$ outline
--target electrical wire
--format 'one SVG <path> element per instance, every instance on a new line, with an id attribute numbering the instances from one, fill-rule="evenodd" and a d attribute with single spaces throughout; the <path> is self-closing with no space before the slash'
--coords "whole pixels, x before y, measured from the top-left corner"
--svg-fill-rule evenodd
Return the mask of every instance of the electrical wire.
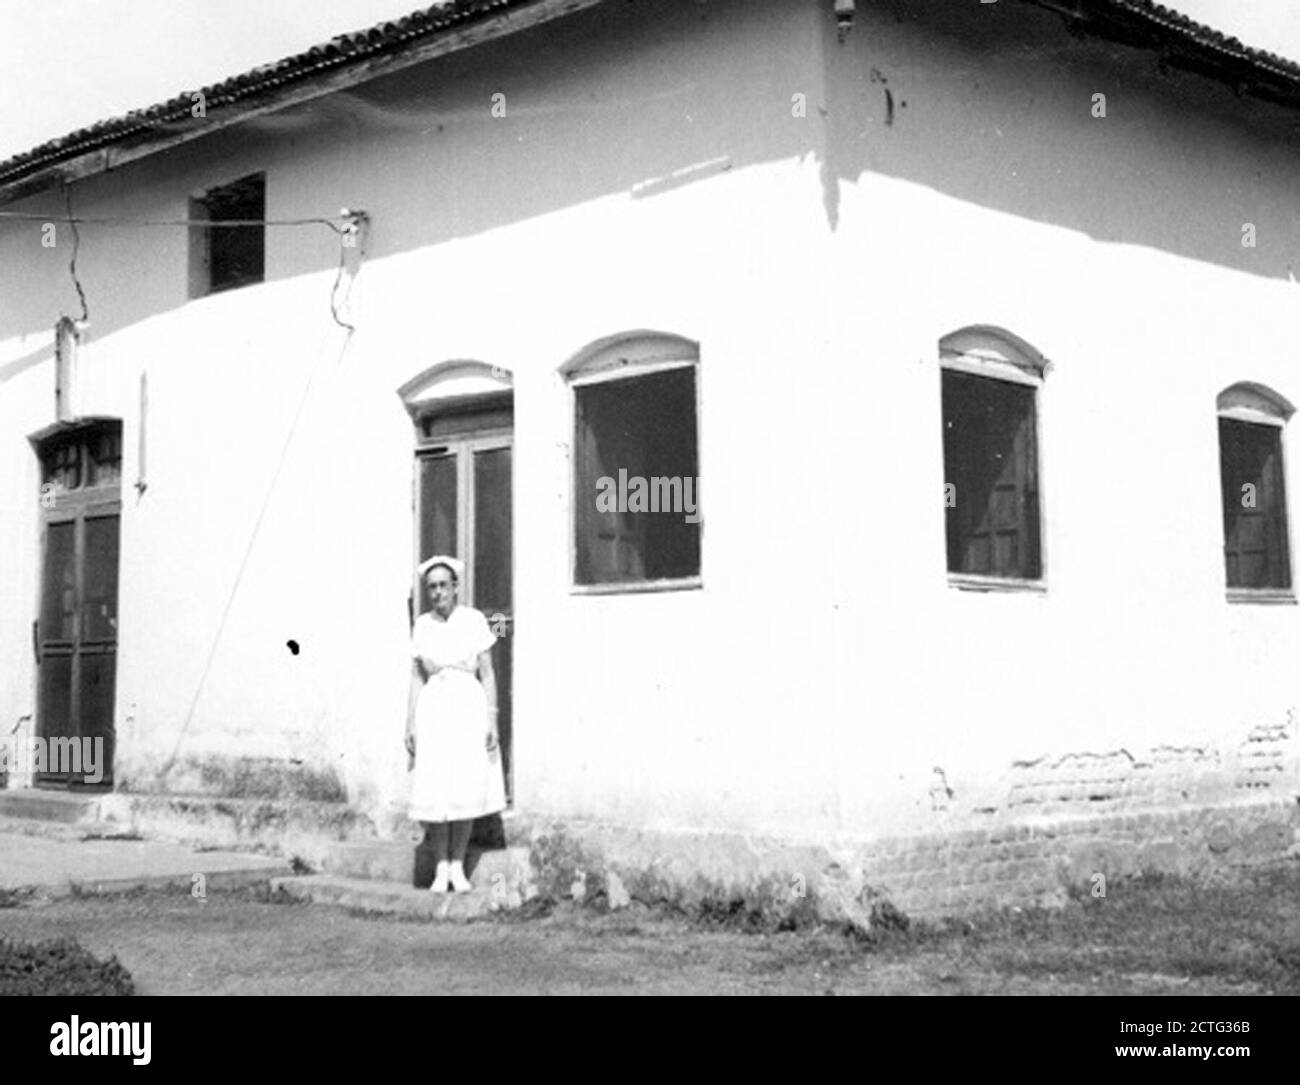
<path id="1" fill-rule="evenodd" d="M 86 296 L 76 272 L 76 263 L 80 241 L 76 218 L 73 216 L 71 198 L 71 186 L 65 184 L 64 189 L 65 202 L 68 214 L 67 222 L 71 224 L 73 236 L 73 248 L 70 263 L 70 273 L 80 301 L 82 312 L 81 320 L 83 324 L 89 323 L 89 316 Z"/>
<path id="2" fill-rule="evenodd" d="M 349 217 L 343 216 L 338 220 L 322 217 L 294 219 L 142 219 L 73 216 L 71 212 L 64 218 L 27 212 L 0 211 L 0 219 L 47 222 L 89 225 L 180 227 L 199 227 L 220 228 L 242 226 L 280 226 L 291 227 L 313 225 L 323 225 L 340 235 L 348 232 Z M 337 221 L 342 221 L 345 225 L 338 225 Z"/>
<path id="3" fill-rule="evenodd" d="M 339 260 L 334 281 L 330 293 L 330 304 L 331 314 L 336 324 L 348 331 L 350 337 L 356 330 L 355 326 L 340 318 L 337 303 L 337 292 L 345 272 L 346 247 L 345 243 L 345 237 L 340 237 L 339 252 Z M 350 282 L 346 299 L 350 296 L 351 288 Z"/>
<path id="4" fill-rule="evenodd" d="M 82 307 L 83 321 L 90 320 L 85 295 L 76 273 L 76 259 L 79 247 L 78 225 L 186 227 L 284 226 L 325 225 L 339 238 L 339 261 L 330 296 L 331 314 L 335 323 L 347 331 L 335 362 L 342 363 L 357 328 L 339 317 L 337 296 L 346 268 L 347 238 L 357 236 L 359 215 L 340 215 L 338 220 L 322 218 L 280 219 L 224 219 L 220 220 L 99 218 L 76 216 L 72 211 L 70 189 L 68 185 L 65 189 L 66 216 L 62 218 L 25 212 L 0 211 L 0 218 L 15 221 L 62 222 L 72 226 L 74 242 L 70 270 Z M 158 771 L 157 778 L 161 780 L 177 761 L 181 746 L 192 722 L 256 542 L 259 535 L 320 366 L 320 360 L 311 369 L 303 389 L 221 615 L 200 676 L 170 756 Z"/>
<path id="5" fill-rule="evenodd" d="M 64 217 L 0 210 L 0 219 L 15 221 L 35 221 L 43 223 L 64 223 L 71 226 L 74 240 L 70 272 L 81 303 L 83 323 L 89 321 L 86 297 L 76 272 L 76 262 L 80 240 L 77 225 L 229 228 L 255 226 L 296 227 L 322 224 L 329 228 L 340 240 L 339 262 L 330 296 L 331 315 L 335 323 L 350 333 L 355 332 L 355 326 L 340 318 L 336 297 L 346 269 L 346 238 L 356 236 L 358 219 L 355 215 L 341 215 L 337 220 L 321 217 L 289 219 L 139 219 L 115 217 L 89 217 L 73 215 L 69 185 L 64 190 L 67 213 Z"/>
<path id="6" fill-rule="evenodd" d="M 328 354 L 322 349 L 310 370 L 300 396 L 242 555 L 239 566 L 224 605 L 200 675 L 170 755 L 156 771 L 155 778 L 160 783 L 178 762 L 181 749 L 193 721 L 242 583 L 277 487 L 291 447 L 298 430 L 313 386 Z M 342 362 L 352 341 L 350 332 L 343 340 L 336 359 L 336 365 Z"/>

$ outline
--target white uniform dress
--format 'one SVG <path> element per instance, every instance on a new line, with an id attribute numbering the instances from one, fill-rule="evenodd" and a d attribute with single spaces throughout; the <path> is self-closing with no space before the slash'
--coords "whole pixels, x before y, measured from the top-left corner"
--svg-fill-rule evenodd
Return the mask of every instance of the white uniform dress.
<path id="1" fill-rule="evenodd" d="M 428 612 L 417 617 L 412 634 L 412 658 L 422 660 L 428 678 L 418 696 L 415 712 L 416 747 L 409 815 L 412 820 L 432 822 L 472 819 L 505 809 L 503 769 L 499 752 L 486 750 L 486 738 L 491 725 L 485 692 L 477 676 L 477 655 L 495 645 L 495 638 L 480 610 L 457 605 L 444 622 Z"/>

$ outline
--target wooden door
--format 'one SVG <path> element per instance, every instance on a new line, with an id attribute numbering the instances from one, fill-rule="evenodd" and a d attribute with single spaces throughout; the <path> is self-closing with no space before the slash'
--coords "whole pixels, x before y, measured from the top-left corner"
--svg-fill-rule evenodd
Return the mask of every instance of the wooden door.
<path id="1" fill-rule="evenodd" d="M 443 411 L 420 419 L 416 494 L 417 564 L 439 552 L 460 558 L 467 567 L 459 601 L 482 611 L 498 638 L 492 654 L 498 689 L 498 723 L 508 805 L 514 805 L 513 709 L 512 686 L 514 620 L 512 507 L 513 452 L 512 421 L 508 401 L 500 402 L 494 397 L 491 401 Z M 416 573 L 413 613 L 423 613 L 430 604 Z"/>
<path id="2" fill-rule="evenodd" d="M 40 604 L 33 637 L 37 658 L 37 738 L 44 740 L 45 760 L 35 777 L 38 787 L 111 787 L 113 762 L 120 524 L 120 423 L 107 422 L 73 428 L 50 439 L 39 448 L 42 464 L 42 552 Z"/>

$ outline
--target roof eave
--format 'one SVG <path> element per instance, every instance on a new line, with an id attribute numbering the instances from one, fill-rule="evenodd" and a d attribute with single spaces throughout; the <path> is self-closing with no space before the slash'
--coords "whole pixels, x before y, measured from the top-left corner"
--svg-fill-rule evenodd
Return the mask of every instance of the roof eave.
<path id="1" fill-rule="evenodd" d="M 274 79 L 248 89 L 247 100 L 208 106 L 205 117 L 194 117 L 189 107 L 178 107 L 177 115 L 142 120 L 139 129 L 89 136 L 84 144 L 53 151 L 48 160 L 0 184 L 0 204 L 16 200 L 53 187 L 107 172 L 262 115 L 283 110 L 470 47 L 507 36 L 595 6 L 604 0 L 536 0 L 390 51 L 344 59 L 333 71 L 303 73 L 289 82 Z"/>
<path id="2" fill-rule="evenodd" d="M 1186 71 L 1230 86 L 1240 96 L 1248 96 L 1290 109 L 1300 109 L 1300 67 L 1286 59 L 1246 47 L 1236 39 L 1214 31 L 1166 8 L 1137 0 L 1023 0 L 1061 15 L 1075 35 L 1092 37 L 1155 53 L 1161 67 Z"/>

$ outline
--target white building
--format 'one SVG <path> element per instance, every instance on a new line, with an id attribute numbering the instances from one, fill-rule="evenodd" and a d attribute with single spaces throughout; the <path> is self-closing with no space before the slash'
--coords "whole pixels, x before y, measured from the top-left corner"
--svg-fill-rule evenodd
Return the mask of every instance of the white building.
<path id="1" fill-rule="evenodd" d="M 469 562 L 467 601 L 498 617 L 515 810 L 530 816 L 840 844 L 1099 814 L 1273 803 L 1295 794 L 1300 622 L 1293 577 L 1300 239 L 1295 192 L 1300 70 L 1135 0 L 956 4 L 943 0 L 643 0 L 461 0 L 70 136 L 0 166 L 0 727 L 112 738 L 112 787 L 125 796 L 339 801 L 382 835 L 401 825 L 408 626 L 419 558 L 449 548 Z M 623 476 L 697 481 L 698 513 L 610 511 L 600 497 Z M 201 219 L 265 223 L 211 231 Z"/>

